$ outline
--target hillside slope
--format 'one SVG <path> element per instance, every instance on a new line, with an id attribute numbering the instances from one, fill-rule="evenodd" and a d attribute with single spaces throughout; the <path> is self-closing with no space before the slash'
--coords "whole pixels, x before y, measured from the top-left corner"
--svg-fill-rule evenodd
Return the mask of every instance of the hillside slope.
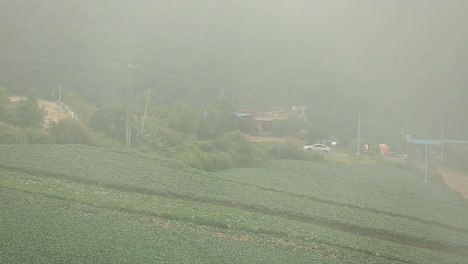
<path id="1" fill-rule="evenodd" d="M 2 198 L 2 212 L 9 212 L 0 216 L 3 227 L 0 243 L 5 250 L 1 252 L 0 258 L 16 262 L 23 257 L 27 264 L 50 258 L 55 264 L 70 259 L 86 261 L 112 260 L 114 254 L 129 263 L 144 263 L 149 260 L 143 256 L 172 263 L 237 263 L 429 263 L 463 263 L 468 249 L 467 202 L 461 196 L 442 185 L 430 182 L 422 187 L 420 177 L 394 168 L 364 167 L 293 161 L 278 161 L 266 164 L 263 168 L 230 170 L 216 174 L 201 172 L 170 159 L 140 153 L 72 145 L 0 145 L 0 194 Z M 32 248 L 19 258 L 17 253 L 26 248 Z M 75 247 L 67 241 L 67 237 L 73 238 Z M 192 253 L 196 262 L 189 262 Z"/>

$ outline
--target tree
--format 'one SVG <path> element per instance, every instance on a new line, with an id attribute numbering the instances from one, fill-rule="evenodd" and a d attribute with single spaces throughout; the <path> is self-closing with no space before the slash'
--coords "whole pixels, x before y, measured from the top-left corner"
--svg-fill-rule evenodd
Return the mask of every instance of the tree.
<path id="1" fill-rule="evenodd" d="M 199 121 L 197 132 L 197 136 L 201 139 L 209 139 L 218 137 L 232 131 L 237 130 L 238 126 L 238 121 L 236 117 L 232 112 L 234 111 L 229 107 L 227 102 L 225 103 L 223 102 L 216 105 L 207 107 L 203 110 L 203 114 Z"/>
<path id="2" fill-rule="evenodd" d="M 8 91 L 6 87 L 2 86 L 0 86 L 0 120 L 4 120 L 6 116 L 6 112 L 5 110 L 6 104 L 7 104 L 9 100 L 8 99 Z"/>
<path id="3" fill-rule="evenodd" d="M 9 123 L 22 127 L 42 128 L 45 122 L 46 111 L 44 107 L 39 107 L 38 103 L 38 99 L 34 91 L 30 90 L 27 95 L 26 99 L 18 101 L 15 108 L 9 113 L 7 119 Z"/>
<path id="4" fill-rule="evenodd" d="M 101 108 L 92 114 L 89 120 L 89 126 L 95 131 L 103 133 L 108 136 L 119 140 L 123 140 L 125 136 L 125 106 L 116 104 Z"/>
<path id="5" fill-rule="evenodd" d="M 190 134 L 194 134 L 197 130 L 199 114 L 200 110 L 188 104 L 178 103 L 171 106 L 168 113 L 167 117 L 167 121 L 169 124 L 170 128 L 183 133 Z"/>

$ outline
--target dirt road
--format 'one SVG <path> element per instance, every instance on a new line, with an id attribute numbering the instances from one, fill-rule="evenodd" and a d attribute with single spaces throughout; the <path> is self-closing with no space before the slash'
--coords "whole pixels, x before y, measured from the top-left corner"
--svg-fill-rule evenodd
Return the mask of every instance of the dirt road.
<path id="1" fill-rule="evenodd" d="M 49 123 L 52 122 L 56 122 L 58 121 L 60 116 L 62 117 L 69 116 L 68 112 L 63 110 L 60 113 L 60 107 L 58 103 L 52 101 L 38 100 L 38 104 L 40 108 L 44 107 L 47 112 L 46 114 L 45 121 L 45 126 L 48 127 Z M 10 96 L 9 99 L 11 102 L 15 102 L 26 99 L 25 97 L 19 96 Z"/>
<path id="2" fill-rule="evenodd" d="M 57 122 L 61 114 L 63 118 L 66 114 L 66 112 L 62 111 L 60 114 L 60 107 L 58 103 L 50 101 L 39 100 L 38 103 L 40 107 L 44 107 L 45 108 L 47 112 L 46 119 L 46 125 L 48 125 L 51 121 L 53 122 Z"/>
<path id="3" fill-rule="evenodd" d="M 444 167 L 440 167 L 436 170 L 443 176 L 443 179 L 446 185 L 456 191 L 460 193 L 466 198 L 468 199 L 468 175 L 464 175 L 458 171 Z"/>

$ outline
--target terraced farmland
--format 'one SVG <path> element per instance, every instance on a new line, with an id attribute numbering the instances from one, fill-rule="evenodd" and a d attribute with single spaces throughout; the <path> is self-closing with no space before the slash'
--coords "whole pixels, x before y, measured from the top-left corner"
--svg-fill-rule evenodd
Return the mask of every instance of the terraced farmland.
<path id="1" fill-rule="evenodd" d="M 116 258 L 128 263 L 145 263 L 151 260 L 172 263 L 426 263 L 464 263 L 467 257 L 468 241 L 468 205 L 462 197 L 436 182 L 422 185 L 420 177 L 391 167 L 351 167 L 343 165 L 288 161 L 278 161 L 267 164 L 262 168 L 231 170 L 213 174 L 198 171 L 166 158 L 101 148 L 78 146 L 29 146 L 1 145 L 0 150 L 0 196 L 2 200 L 0 219 L 3 227 L 0 236 L 0 258 L 13 263 L 40 263 L 50 257 L 51 263 L 72 262 L 112 262 Z M 27 253 L 19 258 L 18 253 L 28 248 Z"/>

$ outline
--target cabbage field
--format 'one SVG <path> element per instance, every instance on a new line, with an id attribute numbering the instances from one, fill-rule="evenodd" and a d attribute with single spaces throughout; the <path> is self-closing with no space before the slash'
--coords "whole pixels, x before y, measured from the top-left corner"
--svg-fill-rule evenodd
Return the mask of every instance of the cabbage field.
<path id="1" fill-rule="evenodd" d="M 360 166 L 285 160 L 270 162 L 259 168 L 233 169 L 216 173 L 198 171 L 171 159 L 135 152 L 75 145 L 0 145 L 0 194 L 1 202 L 0 263 L 289 263 L 465 263 L 468 256 L 468 204 L 466 199 L 436 181 L 424 182 L 420 175 L 398 169 L 391 165 Z"/>

